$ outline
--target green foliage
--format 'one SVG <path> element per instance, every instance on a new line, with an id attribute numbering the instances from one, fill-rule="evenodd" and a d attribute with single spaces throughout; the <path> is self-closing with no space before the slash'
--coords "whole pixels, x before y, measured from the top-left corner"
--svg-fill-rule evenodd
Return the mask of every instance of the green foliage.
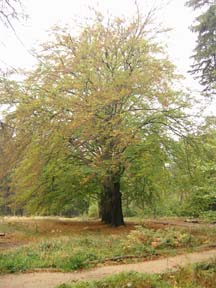
<path id="1" fill-rule="evenodd" d="M 166 186 L 164 201 L 162 201 L 161 209 L 164 215 L 192 216 L 199 217 L 205 211 L 215 210 L 215 181 L 216 179 L 215 160 L 216 145 L 215 130 L 208 126 L 204 127 L 196 136 L 190 135 L 187 140 L 173 142 L 171 150 L 171 158 L 168 162 L 170 167 L 167 167 L 168 179 Z M 161 201 L 158 201 L 159 209 Z"/>
<path id="2" fill-rule="evenodd" d="M 205 211 L 201 213 L 200 217 L 206 221 L 215 222 L 216 220 L 216 211 Z"/>
<path id="3" fill-rule="evenodd" d="M 206 213 L 211 212 L 211 205 L 214 204 L 215 206 L 215 196 L 213 196 L 210 194 L 206 193 L 206 191 L 202 189 L 199 190 L 194 192 L 193 192 L 186 203 L 181 207 L 181 214 L 184 215 L 198 217 L 202 215 L 206 212 Z"/>
<path id="4" fill-rule="evenodd" d="M 88 216 L 92 218 L 97 218 L 99 217 L 99 213 L 98 204 L 96 203 L 92 204 L 89 206 L 88 212 Z"/>
<path id="5" fill-rule="evenodd" d="M 138 145 L 127 150 L 126 156 L 128 160 L 128 166 L 124 176 L 122 180 L 122 185 L 124 193 L 124 201 L 129 203 L 133 202 L 135 206 L 143 211 L 144 214 L 146 210 L 152 210 L 153 215 L 157 208 L 157 203 L 161 208 L 163 199 L 166 194 L 170 177 L 170 173 L 166 167 L 166 163 L 169 161 L 169 157 L 170 145 L 172 141 L 165 137 L 166 136 L 161 137 L 158 135 L 152 135 L 149 137 L 147 137 L 145 142 Z"/>

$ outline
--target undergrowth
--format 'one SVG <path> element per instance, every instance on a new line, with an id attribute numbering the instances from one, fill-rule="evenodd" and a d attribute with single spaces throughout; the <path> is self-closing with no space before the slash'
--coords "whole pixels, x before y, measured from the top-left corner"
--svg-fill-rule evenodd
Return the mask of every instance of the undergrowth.
<path id="1" fill-rule="evenodd" d="M 128 234 L 122 234 L 104 235 L 101 233 L 88 233 L 80 235 L 68 236 L 63 236 L 56 238 L 49 237 L 39 242 L 30 244 L 8 251 L 3 252 L 0 256 L 0 273 L 11 273 L 36 269 L 40 268 L 43 269 L 52 268 L 64 271 L 70 271 L 97 265 L 99 263 L 114 261 L 121 259 L 118 261 L 137 261 L 136 258 L 142 258 L 149 259 L 158 255 L 173 255 L 178 249 L 194 247 L 202 243 L 203 239 L 196 237 L 182 229 L 169 228 L 156 230 L 152 229 L 148 229 L 138 225 L 135 230 L 133 230 Z M 129 259 L 134 258 L 133 260 L 120 260 L 125 257 Z"/>
<path id="2" fill-rule="evenodd" d="M 186 232 L 185 230 L 172 228 L 169 227 L 167 228 L 155 230 L 145 228 L 141 226 L 136 226 L 136 229 L 131 231 L 125 240 L 121 241 L 125 250 L 133 252 L 137 252 L 153 250 L 158 250 L 169 248 L 175 248 L 192 247 L 201 244 L 200 238 L 194 236 L 190 233 Z"/>

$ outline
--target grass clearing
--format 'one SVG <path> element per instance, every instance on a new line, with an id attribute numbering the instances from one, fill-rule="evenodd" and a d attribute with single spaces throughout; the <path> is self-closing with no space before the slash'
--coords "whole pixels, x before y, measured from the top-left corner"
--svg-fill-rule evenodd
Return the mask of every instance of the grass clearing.
<path id="1" fill-rule="evenodd" d="M 2 220 L 0 224 L 0 232 L 5 232 L 6 236 L 0 240 L 0 247 L 2 247 L 0 255 L 0 273 L 10 273 L 40 269 L 54 269 L 62 271 L 69 271 L 96 266 L 118 263 L 124 263 L 155 259 L 159 257 L 174 255 L 188 251 L 191 251 L 200 245 L 214 243 L 216 242 L 216 228 L 205 230 L 208 228 L 190 229 L 179 227 L 159 226 L 154 224 L 140 225 L 129 224 L 125 227 L 113 228 L 96 221 L 85 221 L 81 222 L 68 219 L 35 219 L 31 218 L 23 219 L 14 219 Z"/>
<path id="2" fill-rule="evenodd" d="M 14 251 L 5 252 L 0 255 L 0 270 L 2 273 L 24 271 L 39 268 L 53 268 L 66 271 L 76 270 L 82 268 L 86 268 L 90 266 L 90 262 L 94 260 L 98 262 L 105 257 L 108 257 L 119 254 L 119 237 L 110 236 L 85 234 L 85 235 L 69 237 L 70 236 L 61 237 L 53 239 L 43 240 L 36 243 L 20 247 Z"/>

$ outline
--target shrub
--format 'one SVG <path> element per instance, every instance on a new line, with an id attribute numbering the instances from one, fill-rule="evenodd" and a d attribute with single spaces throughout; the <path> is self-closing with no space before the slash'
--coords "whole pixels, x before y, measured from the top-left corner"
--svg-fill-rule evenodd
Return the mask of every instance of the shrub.
<path id="1" fill-rule="evenodd" d="M 89 206 L 88 212 L 88 216 L 92 218 L 98 218 L 99 216 L 99 212 L 98 205 L 97 204 L 93 204 Z"/>
<path id="2" fill-rule="evenodd" d="M 124 249 L 130 251 L 142 250 L 150 253 L 150 248 L 153 248 L 152 253 L 155 249 L 174 248 L 178 248 L 192 246 L 196 244 L 198 240 L 193 236 L 183 230 L 176 230 L 172 228 L 161 229 L 155 230 L 151 229 L 147 229 L 141 226 L 136 226 L 136 229 L 131 231 L 127 237 L 122 242 Z"/>

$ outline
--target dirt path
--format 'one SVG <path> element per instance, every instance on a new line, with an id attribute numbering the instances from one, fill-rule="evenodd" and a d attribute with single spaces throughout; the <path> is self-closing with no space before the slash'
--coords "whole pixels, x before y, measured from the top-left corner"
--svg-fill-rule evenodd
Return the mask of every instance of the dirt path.
<path id="1" fill-rule="evenodd" d="M 172 269 L 172 270 L 186 265 L 192 263 L 200 262 L 208 260 L 213 257 L 216 257 L 216 249 L 212 250 L 193 253 L 171 257 L 164 259 L 150 261 L 133 264 L 126 264 L 114 266 L 107 266 L 90 270 L 78 272 L 65 273 L 57 272 L 41 272 L 33 273 L 13 274 L 5 275 L 0 277 L 0 288 L 53 288 L 60 284 L 72 281 L 89 280 L 96 279 L 100 279 L 106 276 L 116 274 L 122 272 L 134 271 L 144 273 L 154 274 L 155 273 L 162 273 L 168 270 Z"/>
<path id="2" fill-rule="evenodd" d="M 216 228 L 216 224 L 210 223 L 201 222 L 201 221 L 196 223 L 196 222 L 193 223 L 191 219 L 191 223 L 184 219 L 157 219 L 145 219 L 147 220 L 143 221 L 143 224 L 152 227 L 150 226 L 155 225 L 160 227 L 167 226 L 182 227 L 195 229 L 200 228 Z"/>

